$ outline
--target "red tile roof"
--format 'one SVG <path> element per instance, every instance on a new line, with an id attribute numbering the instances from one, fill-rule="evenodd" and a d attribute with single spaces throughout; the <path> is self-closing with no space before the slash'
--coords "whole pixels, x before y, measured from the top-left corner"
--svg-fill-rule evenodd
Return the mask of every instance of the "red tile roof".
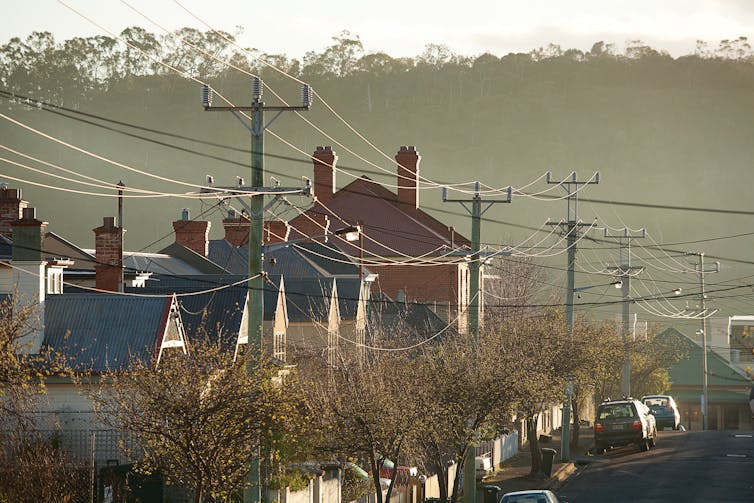
<path id="1" fill-rule="evenodd" d="M 469 240 L 453 231 L 446 225 L 422 210 L 400 204 L 395 193 L 374 182 L 365 175 L 334 193 L 326 208 L 317 202 L 306 213 L 310 216 L 325 214 L 330 218 L 330 231 L 362 222 L 365 237 L 362 244 L 366 255 L 377 255 L 397 257 L 402 254 L 416 256 L 430 253 L 434 256 L 442 255 L 450 250 L 470 245 Z M 290 221 L 292 227 L 290 239 L 294 239 L 301 236 L 294 230 L 310 220 L 306 216 L 301 215 Z M 358 255 L 358 250 L 349 243 L 338 239 L 336 245 L 348 254 Z"/>

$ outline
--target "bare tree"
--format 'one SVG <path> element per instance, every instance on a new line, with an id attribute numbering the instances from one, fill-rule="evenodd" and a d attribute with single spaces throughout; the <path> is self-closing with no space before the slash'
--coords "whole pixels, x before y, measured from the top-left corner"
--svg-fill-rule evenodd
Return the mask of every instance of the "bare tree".
<path id="1" fill-rule="evenodd" d="M 413 363 L 404 352 L 395 351 L 372 358 L 360 364 L 342 360 L 333 368 L 325 368 L 318 374 L 312 372 L 308 374 L 305 388 L 309 397 L 310 417 L 315 422 L 322 433 L 317 440 L 317 445 L 322 455 L 334 456 L 340 459 L 355 459 L 368 465 L 378 503 L 389 500 L 395 484 L 398 466 L 407 459 L 406 448 L 411 442 L 410 437 L 421 414 L 413 395 L 416 383 L 416 375 L 412 370 Z M 380 483 L 380 472 L 389 459 L 394 466 L 385 498 Z"/>
<path id="2" fill-rule="evenodd" d="M 103 378 L 104 385 L 93 396 L 98 414 L 105 423 L 118 430 L 132 433 L 137 451 L 128 453 L 132 458 L 141 459 L 140 466 L 147 471 L 159 470 L 170 484 L 194 488 L 194 502 L 222 501 L 244 487 L 244 478 L 260 444 L 274 450 L 280 443 L 279 439 L 298 426 L 299 395 L 289 379 L 277 380 L 277 368 L 265 360 L 248 356 L 245 362 L 233 362 L 233 350 L 200 340 L 192 343 L 190 356 L 177 351 L 164 355 L 158 366 L 136 359 L 131 361 L 127 371 L 109 372 Z M 276 456 L 268 452 L 270 458 L 279 457 L 280 451 L 275 451 Z"/>
<path id="3" fill-rule="evenodd" d="M 87 463 L 77 463 L 61 448 L 54 435 L 38 430 L 38 407 L 44 400 L 45 390 L 45 378 L 50 375 L 60 375 L 69 373 L 65 360 L 49 348 L 42 347 L 39 352 L 34 352 L 25 339 L 39 329 L 37 311 L 32 303 L 26 305 L 15 294 L 0 302 L 0 501 L 39 501 L 62 502 L 84 500 L 89 494 L 89 469 Z"/>
<path id="4" fill-rule="evenodd" d="M 427 349 L 415 366 L 419 379 L 415 395 L 424 412 L 416 426 L 414 437 L 424 468 L 438 476 L 441 501 L 458 501 L 460 497 L 460 483 L 467 451 L 474 448 L 476 437 L 495 437 L 506 425 L 500 414 L 507 418 L 512 418 L 513 389 L 506 384 L 520 371 L 518 364 L 510 358 L 510 353 L 499 353 L 499 346 L 492 344 L 489 337 L 482 335 L 476 348 L 463 337 L 443 341 L 442 345 Z M 453 463 L 458 465 L 451 495 L 447 494 L 448 480 L 448 466 Z"/>

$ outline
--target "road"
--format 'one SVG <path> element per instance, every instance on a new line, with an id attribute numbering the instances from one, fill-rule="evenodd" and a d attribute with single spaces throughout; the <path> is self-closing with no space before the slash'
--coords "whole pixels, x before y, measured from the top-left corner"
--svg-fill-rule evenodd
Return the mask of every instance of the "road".
<path id="1" fill-rule="evenodd" d="M 606 455 L 588 457 L 589 463 L 558 492 L 572 503 L 611 502 L 754 502 L 754 430 L 679 432 L 666 430 L 659 433 L 657 446 L 648 452 L 641 453 L 633 446 L 611 450 Z"/>

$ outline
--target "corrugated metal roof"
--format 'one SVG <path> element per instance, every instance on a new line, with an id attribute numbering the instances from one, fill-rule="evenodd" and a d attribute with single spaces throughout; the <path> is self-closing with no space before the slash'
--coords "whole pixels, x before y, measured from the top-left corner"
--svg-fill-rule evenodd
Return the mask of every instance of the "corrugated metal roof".
<path id="1" fill-rule="evenodd" d="M 146 362 L 152 358 L 162 335 L 162 330 L 169 311 L 170 298 L 143 297 L 77 293 L 48 296 L 45 302 L 45 313 L 44 344 L 55 349 L 69 358 L 72 366 L 77 369 L 98 372 L 121 369 L 134 357 Z"/>
<path id="2" fill-rule="evenodd" d="M 342 319 L 347 320 L 355 320 L 357 314 L 358 304 L 360 293 L 361 282 L 359 278 L 337 278 L 336 281 L 340 314 Z"/>
<path id="3" fill-rule="evenodd" d="M 1 234 L 0 235 L 0 259 L 5 260 L 10 260 L 12 257 L 12 240 Z"/>
<path id="4" fill-rule="evenodd" d="M 299 254 L 303 254 L 306 260 L 312 261 L 319 267 L 325 270 L 330 274 L 339 276 L 344 275 L 351 275 L 358 276 L 359 272 L 358 265 L 354 263 L 332 243 L 308 242 L 303 242 L 296 245 L 308 251 L 309 253 L 298 251 Z"/>
<path id="5" fill-rule="evenodd" d="M 222 321 L 230 326 L 240 326 L 240 317 L 242 311 L 238 313 L 238 324 L 225 317 L 235 312 L 238 305 L 243 308 L 246 300 L 247 286 L 245 282 L 240 284 L 211 292 L 188 296 L 179 296 L 179 302 L 186 306 L 186 310 L 193 312 L 204 309 L 203 305 L 209 306 L 212 311 L 209 315 L 215 323 L 207 326 L 215 326 Z M 213 289 L 220 286 L 234 284 L 244 279 L 246 275 L 229 275 L 194 275 L 188 276 L 154 275 L 146 282 L 145 288 L 128 288 L 127 291 L 135 293 L 172 293 L 183 294 Z M 274 285 L 264 282 L 264 320 L 273 320 L 280 278 L 270 277 Z M 184 316 L 184 324 L 189 325 L 189 321 Z"/>
<path id="6" fill-rule="evenodd" d="M 270 274 L 281 275 L 286 278 L 301 277 L 315 277 L 347 275 L 358 275 L 358 266 L 350 261 L 337 247 L 330 243 L 302 242 L 289 246 L 275 247 L 269 251 L 265 252 L 265 260 L 262 268 Z M 211 240 L 209 244 L 209 260 L 233 274 L 246 274 L 248 270 L 248 247 L 235 247 L 224 239 L 219 240 Z"/>
<path id="7" fill-rule="evenodd" d="M 203 272 L 179 258 L 165 254 L 159 253 L 152 253 L 124 251 L 123 261 L 125 269 L 138 272 L 150 272 L 154 274 L 195 275 L 203 274 Z M 81 268 L 77 262 L 76 269 L 94 268 L 94 264 L 86 264 Z M 93 257 L 95 251 L 91 249 L 84 249 L 83 252 L 91 254 Z"/>
<path id="8" fill-rule="evenodd" d="M 665 341 L 685 351 L 685 358 L 673 364 L 670 369 L 670 379 L 673 384 L 682 386 L 689 385 L 702 386 L 702 375 L 699 362 L 703 359 L 703 350 L 701 345 L 684 334 L 673 328 L 668 328 L 655 337 Z M 748 386 L 751 382 L 744 373 L 734 365 L 731 365 L 719 355 L 713 351 L 708 351 L 708 386 Z"/>
<path id="9" fill-rule="evenodd" d="M 125 291 L 148 294 L 177 294 L 181 317 L 189 343 L 198 338 L 215 340 L 219 337 L 227 347 L 234 347 L 241 325 L 246 299 L 247 288 L 244 284 L 195 295 L 180 295 L 207 290 L 222 284 L 230 284 L 243 278 L 235 277 L 231 281 L 227 277 L 187 277 L 179 278 L 158 276 L 156 281 L 149 280 L 144 288 L 127 288 Z"/>
<path id="10" fill-rule="evenodd" d="M 208 247 L 208 258 L 214 263 L 233 274 L 246 274 L 248 270 L 248 249 L 245 247 L 240 248 L 236 247 L 223 238 L 218 240 L 210 240 Z"/>
<path id="11" fill-rule="evenodd" d="M 457 335 L 456 329 L 448 324 L 426 305 L 419 303 L 406 303 L 394 301 L 382 293 L 374 293 L 372 297 L 369 312 L 370 328 L 384 335 L 386 334 L 403 333 L 421 340 L 442 332 L 437 339 L 439 341 L 447 337 L 453 337 Z"/>
<path id="12" fill-rule="evenodd" d="M 140 272 L 144 271 L 156 274 L 191 275 L 201 274 L 204 272 L 189 264 L 183 260 L 166 254 L 128 252 L 124 250 L 124 268 Z"/>
<path id="13" fill-rule="evenodd" d="M 303 277 L 319 277 L 324 276 L 323 270 L 319 269 L 303 257 L 300 251 L 293 246 L 289 246 L 271 250 L 265 254 L 264 270 L 272 274 L 281 275 L 286 278 Z"/>
<path id="14" fill-rule="evenodd" d="M 308 322 L 314 319 L 320 321 L 328 320 L 330 301 L 335 282 L 333 278 L 285 278 L 285 287 L 288 315 L 291 322 Z"/>

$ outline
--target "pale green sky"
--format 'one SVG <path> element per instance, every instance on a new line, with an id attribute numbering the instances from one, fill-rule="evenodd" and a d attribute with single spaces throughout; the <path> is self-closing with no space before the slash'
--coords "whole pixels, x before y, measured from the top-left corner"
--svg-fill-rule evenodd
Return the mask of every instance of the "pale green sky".
<path id="1" fill-rule="evenodd" d="M 319 52 L 331 43 L 331 38 L 345 29 L 360 37 L 367 52 L 383 51 L 394 57 L 419 55 L 427 43 L 444 44 L 463 56 L 489 52 L 501 56 L 510 52 L 526 52 L 552 42 L 567 48 L 588 50 L 595 41 L 603 40 L 621 49 L 626 41 L 639 39 L 658 49 L 666 50 L 675 56 L 691 53 L 698 38 L 714 44 L 721 40 L 746 36 L 754 39 L 754 1 L 746 0 L 515 0 L 469 0 L 462 2 L 387 0 L 276 0 L 269 2 L 249 0 L 178 0 L 190 11 L 214 27 L 232 32 L 237 25 L 245 28 L 240 40 L 243 46 L 297 58 L 312 50 Z M 105 33 L 56 0 L 0 0 L 4 7 L 0 30 L 0 43 L 14 36 L 24 37 L 33 31 L 50 31 L 59 39 Z M 159 35 L 164 32 L 118 0 L 61 0 L 108 29 L 118 34 L 125 27 L 139 25 Z M 173 0 L 126 0 L 168 30 L 186 26 L 205 28 Z"/>

